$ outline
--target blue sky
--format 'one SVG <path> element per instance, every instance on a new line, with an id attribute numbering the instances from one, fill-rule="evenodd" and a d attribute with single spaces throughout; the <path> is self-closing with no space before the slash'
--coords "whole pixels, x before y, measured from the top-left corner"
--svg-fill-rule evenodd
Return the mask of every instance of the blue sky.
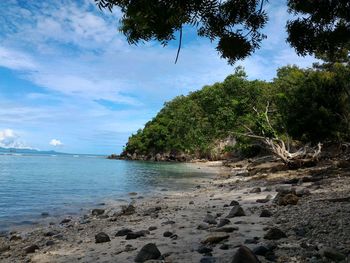
<path id="1" fill-rule="evenodd" d="M 288 16 L 284 1 L 272 1 L 268 6 L 270 20 L 265 30 L 268 37 L 263 43 L 261 49 L 252 56 L 230 67 L 225 61 L 219 58 L 214 45 L 205 39 L 197 37 L 194 30 L 189 28 L 184 31 L 184 42 L 178 63 L 174 64 L 177 47 L 177 41 L 164 48 L 158 43 L 148 43 L 137 46 L 129 46 L 124 36 L 117 31 L 119 13 L 117 9 L 113 14 L 99 11 L 91 0 L 73 1 L 69 0 L 51 1 L 21 0 L 7 0 L 0 3 L 0 147 L 27 147 L 44 150 L 54 150 L 73 153 L 88 153 L 105 154 L 120 152 L 129 135 L 140 128 L 157 113 L 165 102 L 178 95 L 199 89 L 204 85 L 221 81 L 239 65 L 244 66 L 250 79 L 273 79 L 277 68 L 289 64 L 294 64 L 304 67 L 312 66 L 313 57 L 298 57 L 285 41 L 286 36 L 284 28 Z"/>

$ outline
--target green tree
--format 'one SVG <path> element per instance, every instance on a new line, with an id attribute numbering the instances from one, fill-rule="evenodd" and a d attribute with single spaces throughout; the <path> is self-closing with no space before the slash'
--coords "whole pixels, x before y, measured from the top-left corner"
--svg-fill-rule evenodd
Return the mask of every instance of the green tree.
<path id="1" fill-rule="evenodd" d="M 179 32 L 179 51 L 182 43 L 182 28 L 186 25 L 196 28 L 199 36 L 206 37 L 213 41 L 217 41 L 217 49 L 221 56 L 231 64 L 250 55 L 259 48 L 262 41 L 266 36 L 261 31 L 269 19 L 264 9 L 267 0 L 247 0 L 243 1 L 231 0 L 224 1 L 216 0 L 94 0 L 100 9 L 108 9 L 112 11 L 114 7 L 120 8 L 123 15 L 120 20 L 120 31 L 126 36 L 129 43 L 136 44 L 142 41 L 156 40 L 165 45 L 171 40 L 175 39 L 176 32 Z M 299 55 L 311 54 L 334 61 L 348 61 L 349 57 L 350 41 L 350 0 L 321 0 L 316 2 L 312 0 L 287 0 L 288 8 L 295 18 L 287 22 L 288 41 L 296 50 Z"/>

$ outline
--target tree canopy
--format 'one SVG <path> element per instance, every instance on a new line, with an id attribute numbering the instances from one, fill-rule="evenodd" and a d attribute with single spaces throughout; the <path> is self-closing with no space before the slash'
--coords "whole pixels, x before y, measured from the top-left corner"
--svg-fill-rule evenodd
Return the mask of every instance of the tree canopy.
<path id="1" fill-rule="evenodd" d="M 268 0 L 228 0 L 224 1 L 216 0 L 95 0 L 98 7 L 112 11 L 114 7 L 119 7 L 123 15 L 120 20 L 120 30 L 127 38 L 129 44 L 136 44 L 142 41 L 156 40 L 165 45 L 171 40 L 175 39 L 179 31 L 179 51 L 181 46 L 183 25 L 188 25 L 196 28 L 199 36 L 206 37 L 213 41 L 217 41 L 217 52 L 231 64 L 250 55 L 259 47 L 266 36 L 261 32 L 269 19 L 265 10 Z M 316 2 L 312 0 L 287 0 L 288 10 L 294 15 L 293 19 L 287 22 L 288 41 L 296 50 L 299 55 L 313 54 L 322 57 L 326 56 L 330 60 L 348 60 L 350 45 L 350 2 L 346 0 L 320 0 Z"/>

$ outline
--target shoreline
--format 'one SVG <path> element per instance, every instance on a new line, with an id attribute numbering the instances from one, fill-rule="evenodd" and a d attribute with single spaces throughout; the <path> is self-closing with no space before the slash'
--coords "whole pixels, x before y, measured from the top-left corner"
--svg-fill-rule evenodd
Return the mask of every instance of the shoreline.
<path id="1" fill-rule="evenodd" d="M 324 249 L 337 250 L 330 256 L 345 256 L 349 258 L 350 251 L 345 250 L 350 247 L 350 226 L 343 222 L 342 228 L 335 224 L 334 232 L 319 240 L 315 236 L 315 231 L 321 235 L 325 229 L 317 229 L 320 220 L 327 222 L 331 220 L 320 217 L 313 218 L 312 212 L 333 212 L 335 205 L 326 201 L 322 202 L 316 200 L 337 197 L 343 193 L 349 192 L 350 178 L 347 174 L 349 170 L 327 170 L 327 168 L 311 168 L 292 171 L 278 171 L 270 174 L 258 173 L 253 176 L 219 176 L 222 171 L 217 162 L 189 164 L 204 170 L 210 167 L 219 171 L 215 177 L 197 178 L 200 182 L 190 189 L 157 192 L 143 198 L 137 193 L 130 193 L 131 204 L 117 202 L 93 208 L 105 211 L 90 210 L 88 215 L 74 217 L 65 223 L 36 227 L 30 227 L 24 232 L 14 232 L 5 237 L 0 237 L 0 262 L 7 262 L 78 262 L 133 262 L 142 247 L 148 243 L 155 243 L 162 255 L 164 261 L 153 262 L 230 262 L 240 245 L 244 245 L 253 250 L 261 246 L 268 250 L 262 255 L 258 255 L 260 262 L 268 262 L 272 259 L 278 262 L 310 262 L 306 260 L 314 257 L 314 262 L 325 262 Z M 285 206 L 276 205 L 276 198 L 282 185 L 287 192 L 294 186 L 299 192 L 297 205 L 290 204 Z M 295 228 L 300 227 L 300 218 L 302 222 L 310 218 L 314 227 L 308 239 L 308 232 L 296 234 Z M 268 232 L 275 227 L 280 228 L 288 237 L 274 240 L 265 239 Z M 227 218 L 234 206 L 230 203 L 234 201 L 238 202 L 246 215 Z M 95 236 L 101 232 L 106 233 L 111 241 L 96 244 Z M 127 236 L 116 235 L 119 230 L 130 229 L 136 239 L 127 239 Z M 301 177 L 309 174 L 313 178 L 318 178 L 313 182 L 299 182 Z M 343 215 L 349 215 L 350 209 L 348 203 L 342 203 Z M 341 231 L 347 234 L 338 243 L 336 234 Z M 260 217 L 263 210 L 267 210 L 272 215 L 269 217 Z M 37 246 L 32 253 L 26 253 L 29 246 Z M 229 220 L 225 226 L 217 227 L 225 218 Z M 213 240 L 214 236 L 223 238 L 217 245 Z M 330 186 L 338 191 L 330 192 Z M 323 174 L 321 180 L 316 174 Z M 328 182 L 329 185 L 319 183 L 323 181 Z M 231 168 L 224 171 L 232 173 Z M 334 245 L 329 242 L 332 237 Z M 344 247 L 337 244 L 341 241 Z"/>

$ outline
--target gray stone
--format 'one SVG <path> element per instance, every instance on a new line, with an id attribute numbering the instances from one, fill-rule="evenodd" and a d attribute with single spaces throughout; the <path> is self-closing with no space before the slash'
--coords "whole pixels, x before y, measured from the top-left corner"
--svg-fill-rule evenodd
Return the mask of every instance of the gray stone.
<path id="1" fill-rule="evenodd" d="M 24 252 L 27 254 L 34 253 L 36 253 L 34 252 L 40 248 L 38 246 L 34 244 L 35 245 L 31 245 L 24 248 Z"/>
<path id="2" fill-rule="evenodd" d="M 234 206 L 233 207 L 229 213 L 226 217 L 227 218 L 231 218 L 236 217 L 245 216 L 245 213 L 242 207 L 238 205 Z"/>
<path id="3" fill-rule="evenodd" d="M 265 209 L 263 209 L 260 214 L 260 217 L 271 217 L 272 215 L 272 214 L 269 210 Z"/>
<path id="4" fill-rule="evenodd" d="M 210 214 L 207 214 L 203 221 L 204 222 L 210 224 L 217 224 L 217 221 L 216 221 L 214 216 Z"/>
<path id="5" fill-rule="evenodd" d="M 287 237 L 285 233 L 279 229 L 277 228 L 272 228 L 265 234 L 264 239 L 271 240 L 278 240 L 282 238 L 286 238 Z"/>
<path id="6" fill-rule="evenodd" d="M 109 237 L 106 233 L 102 232 L 101 232 L 96 235 L 95 236 L 95 243 L 101 243 L 110 242 L 110 238 Z"/>
<path id="7" fill-rule="evenodd" d="M 222 219 L 221 218 L 217 226 L 219 228 L 231 223 L 231 221 L 229 219 L 225 218 Z"/>
<path id="8" fill-rule="evenodd" d="M 174 234 L 172 232 L 168 231 L 167 231 L 163 233 L 163 237 L 170 237 Z"/>
<path id="9" fill-rule="evenodd" d="M 239 205 L 239 202 L 235 200 L 232 200 L 230 204 L 230 206 L 235 206 Z"/>
<path id="10" fill-rule="evenodd" d="M 250 189 L 250 193 L 260 193 L 261 192 L 261 188 L 259 187 L 255 187 L 257 188 L 253 188 L 251 191 Z"/>
<path id="11" fill-rule="evenodd" d="M 327 258 L 333 261 L 341 261 L 345 259 L 346 258 L 345 255 L 338 251 L 332 248 L 324 248 L 322 251 L 322 255 Z"/>
<path id="12" fill-rule="evenodd" d="M 135 259 L 135 262 L 144 262 L 148 260 L 157 259 L 161 256 L 161 252 L 158 250 L 157 246 L 153 243 L 149 243 L 142 247 L 141 249 L 137 255 Z"/>
<path id="13" fill-rule="evenodd" d="M 232 260 L 231 263 L 260 263 L 260 262 L 253 252 L 247 247 L 245 246 L 241 246 L 237 251 Z"/>
<path id="14" fill-rule="evenodd" d="M 104 214 L 105 210 L 103 209 L 93 209 L 92 211 L 92 215 L 96 216 Z"/>
<path id="15" fill-rule="evenodd" d="M 125 228 L 123 229 L 122 229 L 118 231 L 117 232 L 115 235 L 116 236 L 126 236 L 127 234 L 132 232 L 132 230 L 130 229 Z"/>
<path id="16" fill-rule="evenodd" d="M 206 254 L 212 252 L 213 249 L 210 247 L 204 245 L 200 245 L 197 250 L 198 253 L 202 254 Z"/>

